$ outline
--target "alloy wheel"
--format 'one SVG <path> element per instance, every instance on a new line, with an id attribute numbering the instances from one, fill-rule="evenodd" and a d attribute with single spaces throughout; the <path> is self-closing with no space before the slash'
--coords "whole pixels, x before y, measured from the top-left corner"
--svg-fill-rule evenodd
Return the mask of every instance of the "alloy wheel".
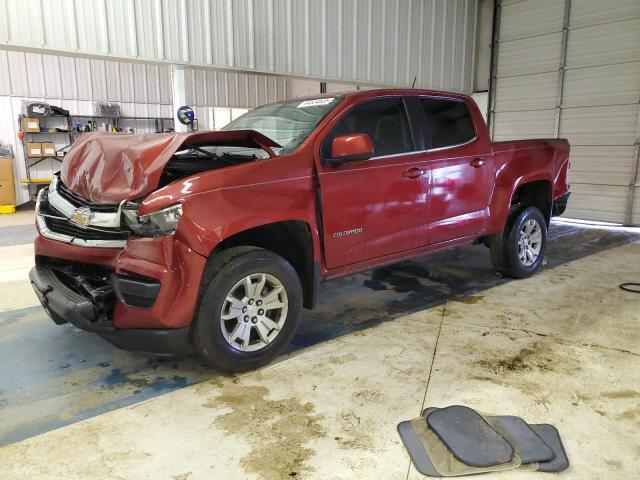
<path id="1" fill-rule="evenodd" d="M 534 265 L 540 255 L 542 247 L 542 229 L 539 223 L 534 219 L 529 219 L 524 224 L 519 234 L 518 241 L 519 259 L 522 264 L 527 267 Z"/>
<path id="2" fill-rule="evenodd" d="M 286 289 L 280 280 L 272 275 L 264 273 L 255 273 L 247 276 L 236 283 L 228 293 L 222 307 L 220 321 L 223 334 L 226 340 L 233 348 L 242 352 L 254 352 L 262 349 L 269 345 L 275 339 L 282 329 L 287 318 L 288 302 Z"/>

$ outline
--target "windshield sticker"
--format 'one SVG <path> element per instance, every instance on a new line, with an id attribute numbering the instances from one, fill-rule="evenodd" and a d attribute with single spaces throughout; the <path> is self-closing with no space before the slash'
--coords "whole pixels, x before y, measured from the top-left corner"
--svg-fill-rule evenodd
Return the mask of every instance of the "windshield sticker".
<path id="1" fill-rule="evenodd" d="M 297 107 L 298 108 L 303 108 L 315 106 L 321 106 L 326 105 L 332 102 L 335 98 L 336 97 L 333 97 L 329 98 L 325 98 L 302 101 Z"/>

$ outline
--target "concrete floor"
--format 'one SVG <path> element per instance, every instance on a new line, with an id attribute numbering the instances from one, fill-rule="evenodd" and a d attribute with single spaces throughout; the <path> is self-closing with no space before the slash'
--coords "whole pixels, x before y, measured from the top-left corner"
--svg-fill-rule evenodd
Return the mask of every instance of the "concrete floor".
<path id="1" fill-rule="evenodd" d="M 640 296 L 616 288 L 622 282 L 640 280 L 640 234 L 553 224 L 546 268 L 532 279 L 508 282 L 492 272 L 485 247 L 465 247 L 323 284 L 320 309 L 307 314 L 289 353 L 261 370 L 235 376 L 221 375 L 192 358 L 154 358 L 118 351 L 94 336 L 66 327 L 56 327 L 43 313 L 24 276 L 32 262 L 32 247 L 14 242 L 33 234 L 13 226 L 2 229 L 4 217 L 0 221 L 0 310 L 0 453 L 0 479 L 46 478 L 209 479 L 355 478 L 400 479 L 422 477 L 412 468 L 395 429 L 398 422 L 418 416 L 423 407 L 464 404 L 486 413 L 519 415 L 530 422 L 555 424 L 561 432 L 572 466 L 562 477 L 581 479 L 634 478 L 640 469 Z M 544 478 L 547 474 L 502 472 L 485 478 Z"/>

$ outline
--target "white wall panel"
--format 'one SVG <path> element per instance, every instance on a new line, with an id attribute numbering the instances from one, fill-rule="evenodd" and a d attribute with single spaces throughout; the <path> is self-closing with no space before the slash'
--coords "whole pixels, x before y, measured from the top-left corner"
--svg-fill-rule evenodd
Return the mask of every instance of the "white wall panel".
<path id="1" fill-rule="evenodd" d="M 62 87 L 59 57 L 52 55 L 42 55 L 42 67 L 44 75 L 44 81 L 45 93 L 47 97 L 57 97 L 59 98 L 63 96 Z"/>
<path id="2" fill-rule="evenodd" d="M 75 22 L 74 5 L 74 0 L 57 0 L 55 1 L 45 1 L 41 2 L 42 10 L 42 17 L 50 20 L 44 23 L 44 31 L 45 43 L 51 45 L 64 45 L 71 49 L 77 48 L 76 26 Z"/>
<path id="3" fill-rule="evenodd" d="M 42 55 L 33 53 L 25 53 L 25 65 L 29 91 L 32 96 L 45 96 L 46 94 L 43 65 L 42 60 Z"/>
<path id="4" fill-rule="evenodd" d="M 529 1 L 516 2 L 504 5 L 501 12 L 501 22 L 503 26 L 500 32 L 501 41 L 507 41 L 511 40 L 556 32 L 562 30 L 563 15 L 564 7 L 563 2 L 556 0 L 538 0 L 533 2 Z"/>
<path id="5" fill-rule="evenodd" d="M 138 0 L 134 2 L 135 10 L 136 47 L 137 55 L 141 58 L 165 59 L 162 15 L 162 0 Z"/>
<path id="6" fill-rule="evenodd" d="M 104 60 L 92 59 L 90 61 L 91 82 L 92 88 L 92 98 L 98 100 L 107 100 L 107 81 L 105 69 L 105 64 Z"/>
<path id="7" fill-rule="evenodd" d="M 120 71 L 118 62 L 112 61 L 105 61 L 105 71 L 106 93 L 106 99 L 109 101 L 118 101 L 115 99 L 121 99 L 122 97 L 120 77 Z"/>
<path id="8" fill-rule="evenodd" d="M 499 54 L 498 68 L 497 72 L 499 76 L 508 76 L 557 71 L 560 64 L 560 46 L 562 34 L 558 32 L 550 34 L 526 38 L 500 43 Z"/>
<path id="9" fill-rule="evenodd" d="M 605 185 L 573 183 L 572 186 L 572 193 L 565 216 L 569 218 L 574 218 L 608 222 L 621 223 L 625 222 L 626 214 L 628 187 L 618 187 Z"/>
<path id="10" fill-rule="evenodd" d="M 557 72 L 548 72 L 546 73 L 514 76 L 510 77 L 501 77 L 497 79 L 496 94 L 496 111 L 523 111 L 528 110 L 551 109 L 556 108 L 557 94 L 557 87 L 558 83 Z"/>
<path id="11" fill-rule="evenodd" d="M 267 103 L 287 98 L 287 79 L 281 76 L 267 75 L 229 71 L 214 71 L 206 69 L 188 68 L 186 72 L 186 99 L 188 104 L 196 106 L 209 107 L 209 106 L 251 108 Z M 290 95 L 295 97 L 295 91 Z"/>
<path id="12" fill-rule="evenodd" d="M 494 118 L 495 126 L 494 140 L 498 141 L 524 139 L 531 138 L 550 138 L 554 136 L 554 124 L 555 110 L 534 110 L 536 111 L 516 112 L 500 112 L 496 113 Z"/>
<path id="13" fill-rule="evenodd" d="M 632 158 L 634 146 L 605 146 L 583 145 L 573 145 L 571 151 L 572 167 L 569 172 L 569 183 L 585 183 L 624 186 L 628 185 L 632 172 L 633 163 Z"/>
<path id="14" fill-rule="evenodd" d="M 603 0 L 572 0 L 571 7 L 571 26 L 575 28 L 591 25 L 615 22 L 640 17 L 640 2 L 637 0 L 619 0 L 603 2 Z"/>
<path id="15" fill-rule="evenodd" d="M 91 60 L 84 58 L 75 58 L 75 68 L 77 91 L 77 98 L 85 100 L 92 98 L 93 94 L 91 70 L 90 66 Z"/>
<path id="16" fill-rule="evenodd" d="M 619 64 L 615 68 L 615 74 L 612 74 L 612 69 L 610 65 L 575 69 L 570 69 L 565 72 L 563 106 L 594 106 L 603 105 L 634 104 L 640 97 L 640 62 Z"/>
<path id="17" fill-rule="evenodd" d="M 571 144 L 578 145 L 633 145 L 635 141 L 635 132 L 638 116 L 638 104 L 632 105 L 567 108 L 562 110 L 560 128 L 560 137 L 568 138 Z"/>
<path id="18" fill-rule="evenodd" d="M 81 51 L 95 52 L 105 54 L 110 52 L 108 35 L 109 29 L 107 23 L 106 6 L 107 2 L 100 0 L 75 0 L 72 9 L 65 14 L 74 16 L 77 36 L 77 49 Z M 37 10 L 25 12 L 28 16 L 41 17 L 44 25 L 48 24 L 50 20 L 41 16 Z M 118 32 L 112 30 L 112 35 L 126 35 L 123 22 L 122 21 L 117 24 Z"/>
<path id="19" fill-rule="evenodd" d="M 494 138 L 498 140 L 537 137 L 566 137 L 571 145 L 571 168 L 569 176 L 573 192 L 566 215 L 584 219 L 618 222 L 638 222 L 639 213 L 629 211 L 628 205 L 638 203 L 637 195 L 629 185 L 634 182 L 634 160 L 638 149 L 640 91 L 640 2 L 636 0 L 603 1 L 599 0 L 511 0 L 503 1 L 500 10 L 497 71 L 492 119 Z M 562 30 L 566 21 L 567 31 L 565 45 Z M 563 65 L 562 47 L 566 47 Z"/>
<path id="20" fill-rule="evenodd" d="M 11 87 L 9 65 L 7 52 L 0 50 L 0 95 L 10 95 L 11 91 Z"/>
<path id="21" fill-rule="evenodd" d="M 12 93 L 19 95 L 29 95 L 29 88 L 25 55 L 20 52 L 7 51 L 9 75 L 10 84 Z"/>
<path id="22" fill-rule="evenodd" d="M 150 104 L 157 104 L 161 102 L 160 86 L 159 75 L 159 69 L 157 65 L 144 64 L 145 69 L 146 89 L 146 98 L 145 103 Z"/>
<path id="23" fill-rule="evenodd" d="M 640 61 L 640 18 L 575 29 L 570 30 L 567 51 L 567 68 L 620 63 L 634 61 Z"/>
<path id="24" fill-rule="evenodd" d="M 110 0 L 105 2 L 107 34 L 108 38 L 109 52 L 117 55 L 132 56 L 137 56 L 136 19 L 135 5 L 127 0 Z"/>
<path id="25" fill-rule="evenodd" d="M 60 74 L 62 89 L 62 98 L 72 98 L 74 99 L 78 98 L 78 78 L 76 71 L 75 58 L 62 56 L 58 58 L 60 69 Z M 14 90 L 11 94 L 18 95 L 19 93 Z"/>
<path id="26" fill-rule="evenodd" d="M 199 67 L 211 66 L 257 70 L 267 73 L 302 75 L 348 81 L 409 85 L 417 75 L 417 86 L 470 91 L 473 61 L 477 0 L 109 0 L 15 1 L 2 0 L 0 4 L 0 43 L 65 52 L 162 62 L 184 63 Z"/>

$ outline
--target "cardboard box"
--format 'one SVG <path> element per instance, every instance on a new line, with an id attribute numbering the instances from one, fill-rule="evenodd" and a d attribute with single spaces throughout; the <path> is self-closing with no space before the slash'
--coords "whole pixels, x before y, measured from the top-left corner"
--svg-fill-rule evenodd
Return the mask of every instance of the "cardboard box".
<path id="1" fill-rule="evenodd" d="M 0 205 L 15 205 L 16 201 L 15 192 L 15 187 L 13 179 L 9 180 L 4 180 L 0 181 Z"/>
<path id="2" fill-rule="evenodd" d="M 0 181 L 9 181 L 9 180 L 13 182 L 13 158 L 0 158 Z"/>
<path id="3" fill-rule="evenodd" d="M 41 157 L 43 156 L 42 149 L 42 144 L 40 143 L 27 142 L 26 144 L 27 152 L 27 156 L 30 157 Z"/>
<path id="4" fill-rule="evenodd" d="M 22 130 L 25 132 L 40 132 L 40 125 L 39 118 L 35 117 L 23 117 L 22 120 Z"/>
<path id="5" fill-rule="evenodd" d="M 46 157 L 55 157 L 56 155 L 56 147 L 55 143 L 49 142 L 44 142 L 40 145 L 42 145 L 42 155 Z"/>
<path id="6" fill-rule="evenodd" d="M 13 159 L 9 158 L 0 158 L 0 205 L 15 205 L 15 186 L 13 176 Z"/>

